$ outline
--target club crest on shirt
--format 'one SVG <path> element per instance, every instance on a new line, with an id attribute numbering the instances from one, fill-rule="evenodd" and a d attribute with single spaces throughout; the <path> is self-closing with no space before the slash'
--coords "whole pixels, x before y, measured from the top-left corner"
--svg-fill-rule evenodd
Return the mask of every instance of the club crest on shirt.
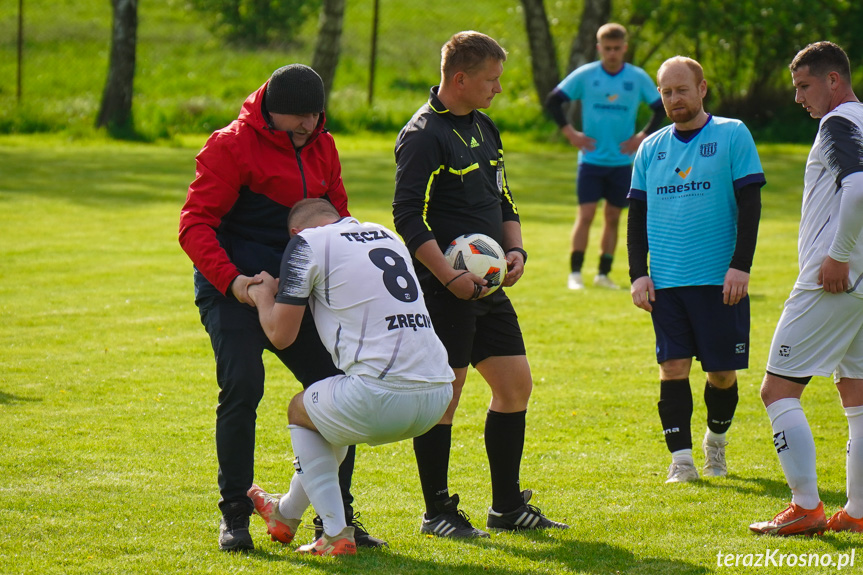
<path id="1" fill-rule="evenodd" d="M 634 83 L 630 81 L 626 81 L 628 82 L 624 82 L 623 87 L 625 91 L 632 91 L 634 88 Z"/>
<path id="2" fill-rule="evenodd" d="M 716 142 L 709 142 L 711 143 L 701 144 L 699 150 L 700 156 L 705 157 L 710 157 L 715 155 L 717 151 L 717 147 L 718 147 Z"/>

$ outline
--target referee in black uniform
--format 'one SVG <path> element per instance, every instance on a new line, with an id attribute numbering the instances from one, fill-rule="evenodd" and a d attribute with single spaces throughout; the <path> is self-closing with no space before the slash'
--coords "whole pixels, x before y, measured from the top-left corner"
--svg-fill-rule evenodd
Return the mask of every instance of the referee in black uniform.
<path id="1" fill-rule="evenodd" d="M 500 81 L 506 54 L 494 39 L 474 31 L 456 33 L 442 48 L 441 85 L 432 88 L 430 97 L 399 134 L 395 150 L 397 169 L 393 208 L 395 227 L 410 249 L 435 329 L 446 348 L 455 375 L 453 401 L 439 424 L 413 441 L 426 508 L 421 527 L 423 533 L 460 538 L 485 537 L 489 534 L 472 526 L 466 514 L 458 509 L 458 495 L 449 494 L 447 476 L 450 451 L 452 423 L 469 365 L 473 365 L 489 384 L 493 395 L 485 424 L 485 440 L 491 474 L 492 504 L 488 513 L 487 528 L 510 530 L 568 527 L 548 519 L 535 507 L 528 504 L 531 490 L 520 491 L 519 474 L 525 434 L 526 411 L 533 383 L 516 314 L 503 288 L 483 299 L 488 290 L 482 277 L 452 269 L 442 253 L 454 238 L 465 233 L 483 233 L 495 239 L 505 249 L 508 267 L 503 287 L 513 286 L 523 274 L 527 254 L 523 248 L 519 215 L 507 182 L 500 134 L 491 119 L 477 109 L 489 107 L 494 96 L 502 91 Z"/>

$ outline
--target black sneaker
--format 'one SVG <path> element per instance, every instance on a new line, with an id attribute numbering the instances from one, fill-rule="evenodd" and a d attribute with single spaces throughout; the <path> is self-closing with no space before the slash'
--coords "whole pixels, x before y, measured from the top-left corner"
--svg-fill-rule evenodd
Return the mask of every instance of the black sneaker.
<path id="1" fill-rule="evenodd" d="M 569 529 L 568 525 L 550 520 L 542 514 L 541 510 L 528 503 L 532 496 L 532 491 L 528 489 L 521 492 L 525 504 L 512 512 L 499 513 L 490 508 L 488 513 L 487 528 L 501 530 L 507 530 L 511 531 L 537 529 Z"/>
<path id="2" fill-rule="evenodd" d="M 219 549 L 223 551 L 234 552 L 254 550 L 254 545 L 249 530 L 249 515 L 240 514 L 226 517 L 224 515 L 220 523 Z"/>
<path id="3" fill-rule="evenodd" d="M 358 512 L 353 514 L 350 518 L 346 518 L 347 527 L 354 527 L 354 537 L 357 547 L 378 548 L 388 546 L 388 542 L 370 535 L 359 520 L 360 513 Z M 323 534 L 323 524 L 320 516 L 316 515 L 313 520 L 315 531 L 315 540 L 319 539 Z"/>
<path id="4" fill-rule="evenodd" d="M 434 503 L 440 513 L 435 517 L 429 519 L 427 513 L 423 514 L 421 529 L 421 533 L 429 534 L 442 537 L 459 538 L 478 538 L 489 537 L 488 533 L 473 527 L 467 514 L 458 508 L 459 499 L 457 494 L 453 494 L 450 498 Z"/>

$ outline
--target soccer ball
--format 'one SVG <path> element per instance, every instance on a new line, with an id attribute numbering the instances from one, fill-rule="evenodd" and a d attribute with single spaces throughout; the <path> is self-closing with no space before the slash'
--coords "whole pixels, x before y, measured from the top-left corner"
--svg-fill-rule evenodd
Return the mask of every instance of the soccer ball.
<path id="1" fill-rule="evenodd" d="M 465 234 L 454 239 L 443 254 L 455 270 L 466 270 L 487 280 L 486 287 L 489 288 L 485 295 L 488 295 L 497 290 L 501 285 L 507 270 L 507 265 L 504 252 L 498 243 L 490 237 L 479 233 Z"/>

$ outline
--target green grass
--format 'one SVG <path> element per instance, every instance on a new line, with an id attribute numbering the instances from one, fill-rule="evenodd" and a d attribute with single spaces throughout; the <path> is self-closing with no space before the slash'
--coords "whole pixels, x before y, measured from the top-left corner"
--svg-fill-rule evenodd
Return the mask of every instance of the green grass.
<path id="1" fill-rule="evenodd" d="M 301 573 L 461 574 L 607 573 L 654 574 L 750 573 L 758 569 L 716 567 L 717 553 L 835 553 L 855 550 L 859 539 L 844 535 L 789 540 L 759 539 L 748 534 L 747 523 L 774 515 L 788 498 L 758 393 L 771 334 L 796 273 L 796 231 L 806 147 L 762 146 L 768 184 L 751 288 L 753 301 L 751 369 L 740 373 L 741 404 L 729 439 L 730 477 L 673 487 L 663 485 L 668 460 L 656 413 L 658 386 L 649 316 L 633 306 L 627 291 L 566 291 L 569 231 L 574 213 L 574 153 L 556 146 L 530 146 L 506 133 L 508 174 L 523 216 L 525 244 L 531 255 L 525 278 L 510 292 L 520 316 L 535 380 L 521 483 L 536 491 L 535 502 L 553 518 L 573 525 L 565 532 L 494 535 L 490 540 L 466 543 L 427 538 L 417 533 L 422 502 L 410 442 L 359 450 L 354 492 L 366 526 L 390 542 L 391 548 L 337 561 L 302 558 L 267 539 L 262 521 L 253 517 L 252 532 L 259 550 L 239 557 L 216 551 L 218 520 L 213 420 L 217 395 L 212 352 L 192 301 L 191 264 L 176 242 L 178 213 L 194 171 L 194 156 L 205 137 L 181 139 L 174 148 L 32 136 L 0 137 L 0 470 L 0 573 L 50 574 L 179 573 Z M 482 433 L 489 388 L 471 374 L 454 428 L 451 485 L 476 523 L 483 524 L 490 496 Z M 390 225 L 394 135 L 337 137 L 353 214 Z M 300 385 L 269 355 L 267 391 L 259 411 L 256 480 L 273 491 L 286 488 L 292 470 L 284 407 Z M 822 377 L 812 383 L 803 399 L 818 447 L 821 494 L 830 512 L 844 503 L 844 453 L 847 430 L 832 384 Z M 694 369 L 695 438 L 703 432 L 702 373 Z M 611 277 L 627 285 L 623 248 Z M 595 225 L 586 271 L 592 269 L 599 232 Z M 832 573 L 836 570 L 808 568 L 805 573 Z"/>

